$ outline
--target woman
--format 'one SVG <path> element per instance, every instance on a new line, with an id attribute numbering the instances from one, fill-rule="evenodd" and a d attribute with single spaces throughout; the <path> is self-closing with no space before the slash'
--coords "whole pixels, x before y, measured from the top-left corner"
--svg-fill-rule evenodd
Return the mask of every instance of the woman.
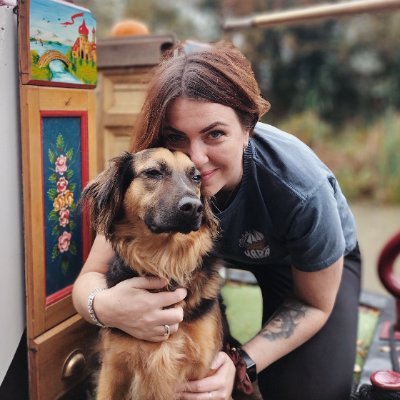
<path id="1" fill-rule="evenodd" d="M 358 299 L 360 286 L 360 260 L 353 217 L 339 186 L 331 172 L 310 149 L 294 137 L 271 126 L 259 123 L 259 119 L 270 107 L 262 97 L 249 63 L 240 52 L 227 45 L 220 44 L 188 55 L 178 46 L 155 72 L 137 126 L 131 151 L 160 146 L 182 151 L 189 155 L 201 173 L 203 191 L 214 198 L 214 209 L 220 221 L 222 234 L 217 244 L 218 251 L 229 265 L 253 272 L 261 288 L 263 297 L 263 327 L 257 335 L 242 346 L 241 358 L 246 364 L 250 378 L 257 372 L 260 390 L 266 400 L 345 400 L 350 394 L 355 353 Z M 183 317 L 182 308 L 162 309 L 181 300 L 187 295 L 184 288 L 174 292 L 149 293 L 147 289 L 164 287 L 165 283 L 157 279 L 137 278 L 130 279 L 110 289 L 96 292 L 96 288 L 105 288 L 104 273 L 113 253 L 103 236 L 98 236 L 86 263 L 74 287 L 73 297 L 76 308 L 88 321 L 98 320 L 107 326 L 117 327 L 138 338 L 153 341 L 168 340 L 164 333 L 164 325 L 169 325 L 172 334 L 178 330 Z M 213 362 L 214 375 L 180 388 L 180 399 L 229 399 L 234 386 L 236 369 L 233 360 L 222 351 Z M 87 308 L 88 295 L 96 308 L 90 317 Z"/>

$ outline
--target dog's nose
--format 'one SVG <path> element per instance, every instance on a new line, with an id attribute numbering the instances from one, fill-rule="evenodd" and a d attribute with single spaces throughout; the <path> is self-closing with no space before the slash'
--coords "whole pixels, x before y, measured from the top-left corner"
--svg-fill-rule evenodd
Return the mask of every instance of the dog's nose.
<path id="1" fill-rule="evenodd" d="M 178 206 L 179 210 L 185 215 L 188 216 L 198 217 L 200 214 L 203 210 L 203 206 L 200 200 L 196 198 L 188 197 L 184 197 L 179 201 Z"/>

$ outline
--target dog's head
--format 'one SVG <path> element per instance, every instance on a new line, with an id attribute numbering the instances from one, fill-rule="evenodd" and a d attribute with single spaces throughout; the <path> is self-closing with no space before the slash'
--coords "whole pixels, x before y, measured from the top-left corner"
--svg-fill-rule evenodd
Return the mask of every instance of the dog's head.
<path id="1" fill-rule="evenodd" d="M 207 225 L 214 237 L 217 233 L 218 225 L 212 213 L 208 200 L 201 195 L 201 178 L 200 174 L 191 161 L 185 154 L 178 152 L 172 152 L 164 148 L 155 148 L 146 150 L 133 154 L 126 152 L 111 160 L 110 166 L 87 185 L 82 193 L 81 202 L 88 204 L 90 220 L 97 232 L 103 234 L 110 240 L 114 231 L 115 225 L 122 221 L 132 224 L 144 223 L 152 233 L 187 233 L 198 230 L 202 224 Z"/>

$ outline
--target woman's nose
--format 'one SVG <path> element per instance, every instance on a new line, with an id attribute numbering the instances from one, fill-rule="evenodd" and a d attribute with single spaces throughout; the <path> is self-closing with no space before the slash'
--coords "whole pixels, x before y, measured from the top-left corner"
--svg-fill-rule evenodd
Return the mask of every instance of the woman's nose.
<path id="1" fill-rule="evenodd" d="M 200 168 L 208 162 L 208 158 L 206 146 L 200 143 L 192 143 L 189 148 L 187 154 L 190 158 L 197 168 Z"/>

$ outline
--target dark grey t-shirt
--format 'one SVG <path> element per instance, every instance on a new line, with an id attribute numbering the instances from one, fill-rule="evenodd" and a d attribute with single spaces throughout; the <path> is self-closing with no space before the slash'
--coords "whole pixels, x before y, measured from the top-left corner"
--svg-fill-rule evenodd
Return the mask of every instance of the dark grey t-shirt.
<path id="1" fill-rule="evenodd" d="M 333 174 L 318 158 L 310 148 L 293 136 L 269 125 L 258 123 L 244 155 L 244 172 L 242 182 L 237 195 L 227 209 L 217 214 L 221 224 L 222 234 L 217 246 L 220 256 L 236 267 L 252 267 L 258 265 L 292 265 L 303 271 L 313 271 L 325 268 L 353 249 L 356 244 L 356 230 L 353 216 Z"/>

